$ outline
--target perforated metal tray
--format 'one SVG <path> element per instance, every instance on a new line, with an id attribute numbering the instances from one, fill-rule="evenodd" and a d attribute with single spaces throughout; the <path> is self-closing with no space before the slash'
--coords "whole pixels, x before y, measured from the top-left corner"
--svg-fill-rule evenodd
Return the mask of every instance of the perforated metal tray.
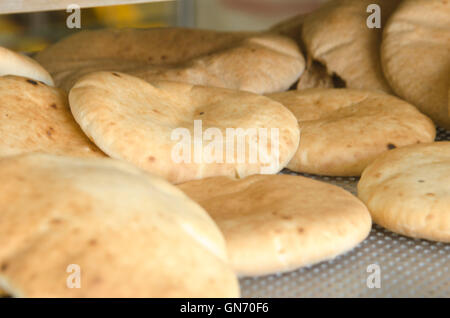
<path id="1" fill-rule="evenodd" d="M 242 297 L 450 297 L 450 244 L 441 243 L 409 238 L 393 233 L 374 224 L 369 237 L 353 250 L 332 260 L 287 273 L 254 278 L 241 278 Z M 323 177 L 303 174 L 304 176 L 338 185 L 355 194 L 358 178 L 341 178 Z M 372 282 L 374 271 L 368 272 L 368 265 L 378 264 L 380 272 L 380 287 L 369 288 L 367 283 L 368 279 Z M 438 129 L 437 140 L 450 140 L 450 131 Z M 301 175 L 286 170 L 281 173 L 296 175 Z"/>

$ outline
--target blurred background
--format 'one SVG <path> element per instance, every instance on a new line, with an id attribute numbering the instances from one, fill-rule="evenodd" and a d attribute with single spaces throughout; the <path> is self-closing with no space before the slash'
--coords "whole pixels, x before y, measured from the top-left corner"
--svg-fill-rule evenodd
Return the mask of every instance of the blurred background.
<path id="1" fill-rule="evenodd" d="M 90 6 L 99 6 L 92 8 L 83 8 L 81 12 L 81 30 L 108 27 L 133 27 L 140 28 L 174 26 L 192 27 L 219 30 L 263 30 L 278 22 L 295 15 L 312 11 L 327 0 L 186 0 L 151 2 L 140 4 L 127 4 L 127 0 L 108 0 L 108 3 L 126 3 L 122 5 L 101 7 L 107 2 L 100 0 L 82 0 Z M 78 29 L 67 29 L 66 20 L 69 15 L 65 10 L 24 13 L 3 13 L 7 12 L 20 12 L 32 10 L 26 4 L 37 0 L 0 0 L 0 45 L 19 51 L 32 53 L 40 50 L 64 36 L 79 31 Z M 61 0 L 38 0 L 45 4 Z M 36 7 L 44 11 L 49 6 L 43 5 Z M 76 4 L 78 0 L 74 0 L 70 2 Z"/>

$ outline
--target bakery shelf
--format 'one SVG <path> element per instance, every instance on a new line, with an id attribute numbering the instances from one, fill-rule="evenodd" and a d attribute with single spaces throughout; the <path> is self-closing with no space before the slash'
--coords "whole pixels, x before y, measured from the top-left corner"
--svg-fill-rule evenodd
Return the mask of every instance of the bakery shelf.
<path id="1" fill-rule="evenodd" d="M 44 11 L 60 10 L 64 10 L 71 4 L 76 4 L 83 8 L 107 6 L 121 5 L 156 2 L 171 1 L 175 0 L 0 0 L 0 14 L 21 13 Z"/>

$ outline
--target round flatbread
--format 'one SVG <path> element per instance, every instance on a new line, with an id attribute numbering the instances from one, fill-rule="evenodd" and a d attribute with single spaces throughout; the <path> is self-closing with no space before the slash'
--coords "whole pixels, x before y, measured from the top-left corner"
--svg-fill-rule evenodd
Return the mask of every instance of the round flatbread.
<path id="1" fill-rule="evenodd" d="M 371 219 L 367 208 L 355 197 L 339 187 L 302 177 L 284 175 L 266 176 L 258 175 L 239 180 L 235 180 L 224 177 L 211 178 L 189 182 L 179 185 L 180 189 L 204 208 L 218 225 L 225 237 L 231 264 L 240 275 L 261 275 L 291 270 L 332 258 L 351 249 L 367 237 L 371 228 Z"/>
<path id="2" fill-rule="evenodd" d="M 0 285 L 9 295 L 22 297 L 239 297 L 239 287 L 235 274 L 226 263 L 226 250 L 224 238 L 217 227 L 204 210 L 180 191 L 162 179 L 150 176 L 128 164 L 110 159 L 80 159 L 39 154 L 30 154 L 0 159 L 0 267 Z"/>
<path id="3" fill-rule="evenodd" d="M 273 99 L 280 102 L 293 112 L 298 120 L 301 132 L 300 145 L 297 152 L 287 167 L 293 171 L 323 175 L 338 176 L 359 176 L 367 165 L 380 154 L 391 149 L 417 143 L 431 142 L 435 140 L 436 131 L 432 121 L 422 114 L 413 106 L 391 95 L 370 91 L 343 89 L 311 89 L 302 91 L 293 91 L 267 95 Z"/>
<path id="4" fill-rule="evenodd" d="M 54 84 L 53 80 L 49 73 L 37 62 L 31 58 L 27 56 L 17 53 L 6 48 L 0 46 L 0 76 L 9 75 L 14 75 L 28 78 L 36 81 L 40 81 L 52 87 Z"/>
<path id="5" fill-rule="evenodd" d="M 80 157 L 100 157 L 105 156 L 84 134 L 73 118 L 68 103 L 66 94 L 57 89 L 31 79 L 13 76 L 2 76 L 0 80 L 0 157 L 38 151 L 47 153 Z"/>
<path id="6" fill-rule="evenodd" d="M 79 80 L 70 93 L 69 98 L 73 115 L 85 133 L 106 153 L 112 157 L 128 161 L 148 171 L 161 176 L 175 183 L 213 176 L 233 176 L 244 177 L 251 174 L 262 173 L 277 173 L 287 164 L 297 150 L 299 139 L 298 123 L 292 113 L 282 105 L 266 97 L 244 92 L 217 88 L 194 86 L 187 84 L 171 82 L 154 82 L 153 85 L 138 78 L 121 73 L 98 72 L 89 75 Z"/>
<path id="7" fill-rule="evenodd" d="M 450 129 L 449 99 L 448 90 L 450 83 L 450 2 L 445 0 L 405 0 L 391 18 L 384 32 L 382 48 L 382 61 L 385 74 L 394 91 L 400 96 L 413 104 L 434 120 L 437 125 Z"/>
<path id="8" fill-rule="evenodd" d="M 312 58 L 307 52 L 307 50 L 302 38 L 302 29 L 306 14 L 300 14 L 274 25 L 269 31 L 289 37 L 297 42 L 302 51 L 303 54 L 307 56 L 305 68 L 296 86 L 298 90 L 301 90 L 311 88 L 339 88 L 339 86 L 334 80 L 333 76 L 329 75 L 325 66 Z"/>
<path id="9" fill-rule="evenodd" d="M 289 18 L 278 23 L 272 26 L 269 30 L 269 32 L 272 32 L 286 36 L 296 41 L 303 51 L 304 49 L 304 44 L 302 40 L 302 28 L 306 15 L 307 14 L 302 13 Z"/>
<path id="10" fill-rule="evenodd" d="M 167 29 L 133 30 L 106 30 L 81 33 L 66 39 L 38 55 L 38 59 L 50 70 L 59 86 L 68 91 L 81 76 L 96 71 L 118 71 L 137 76 L 148 81 L 155 80 L 168 80 L 193 84 L 243 90 L 258 93 L 276 92 L 286 90 L 300 77 L 305 65 L 304 59 L 296 43 L 289 38 L 273 34 L 224 33 L 209 31 L 177 29 Z M 74 52 L 68 51 L 75 46 Z M 193 42 L 188 41 L 192 36 Z M 90 47 L 84 51 L 85 46 Z"/>
<path id="11" fill-rule="evenodd" d="M 376 159 L 364 172 L 358 185 L 358 195 L 367 205 L 375 222 L 392 231 L 403 235 L 437 241 L 450 242 L 450 142 L 438 142 L 427 144 L 410 146 L 387 153 Z"/>
<path id="12" fill-rule="evenodd" d="M 78 32 L 63 39 L 41 51 L 36 56 L 36 60 L 46 67 L 52 73 L 58 73 L 77 61 L 81 60 L 110 59 L 131 60 L 151 63 L 155 65 L 162 65 L 182 63 L 205 54 L 226 48 L 236 42 L 254 34 L 247 32 L 220 32 L 205 30 L 172 27 L 170 28 L 130 29 L 109 29 L 93 30 Z"/>
<path id="13" fill-rule="evenodd" d="M 306 17 L 303 23 L 302 37 L 310 56 L 324 65 L 330 75 L 340 77 L 347 88 L 378 90 L 390 92 L 390 88 L 383 75 L 380 61 L 379 48 L 381 44 L 382 34 L 382 28 L 369 28 L 367 22 L 371 13 L 367 11 L 369 6 L 375 4 L 381 8 L 381 27 L 401 0 L 338 0 L 330 1 L 323 6 Z"/>

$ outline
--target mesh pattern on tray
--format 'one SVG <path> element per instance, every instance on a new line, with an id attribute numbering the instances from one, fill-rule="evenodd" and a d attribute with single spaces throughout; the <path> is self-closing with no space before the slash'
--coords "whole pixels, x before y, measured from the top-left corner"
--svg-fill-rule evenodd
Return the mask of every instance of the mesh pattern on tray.
<path id="1" fill-rule="evenodd" d="M 441 243 L 409 238 L 393 233 L 374 224 L 369 237 L 353 250 L 330 261 L 303 268 L 292 272 L 255 278 L 247 277 L 240 280 L 243 297 L 450 297 L 450 245 Z M 355 194 L 358 178 L 326 177 L 302 174 L 305 176 L 338 185 Z M 381 288 L 367 288 L 367 279 L 371 273 L 367 273 L 367 267 L 372 264 L 380 265 Z M 450 131 L 438 129 L 437 141 L 450 140 Z M 300 175 L 285 169 L 282 173 L 294 175 Z"/>

